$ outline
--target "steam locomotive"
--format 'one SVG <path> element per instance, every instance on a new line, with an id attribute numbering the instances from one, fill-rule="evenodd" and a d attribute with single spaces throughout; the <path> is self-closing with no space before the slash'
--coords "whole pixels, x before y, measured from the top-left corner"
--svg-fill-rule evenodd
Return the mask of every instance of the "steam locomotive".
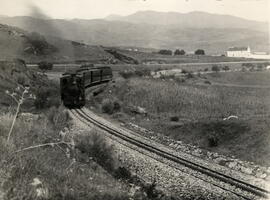
<path id="1" fill-rule="evenodd" d="M 85 105 L 86 102 L 85 97 L 87 88 L 108 82 L 112 80 L 112 71 L 110 67 L 95 67 L 92 65 L 88 65 L 90 66 L 85 66 L 73 71 L 68 72 L 64 73 L 60 79 L 61 100 L 66 107 L 71 108 L 79 108 Z"/>

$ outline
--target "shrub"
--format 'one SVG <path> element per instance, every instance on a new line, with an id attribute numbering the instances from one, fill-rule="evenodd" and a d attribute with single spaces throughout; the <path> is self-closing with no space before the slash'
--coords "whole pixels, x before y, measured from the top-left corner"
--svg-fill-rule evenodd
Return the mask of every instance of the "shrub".
<path id="1" fill-rule="evenodd" d="M 61 104 L 61 101 L 59 96 L 50 96 L 48 99 L 46 108 L 47 107 L 54 107 L 58 108 Z"/>
<path id="2" fill-rule="evenodd" d="M 217 147 L 218 145 L 219 140 L 216 134 L 213 134 L 209 136 L 208 139 L 208 146 L 211 147 Z"/>
<path id="3" fill-rule="evenodd" d="M 205 80 L 204 83 L 206 84 L 210 84 L 212 83 L 208 80 Z"/>
<path id="4" fill-rule="evenodd" d="M 188 71 L 184 69 L 182 71 L 183 75 L 184 74 L 188 73 Z"/>
<path id="5" fill-rule="evenodd" d="M 44 72 L 47 70 L 52 70 L 53 67 L 53 63 L 48 62 L 44 61 L 40 62 L 38 64 L 39 69 L 40 69 Z"/>
<path id="6" fill-rule="evenodd" d="M 207 139 L 209 148 L 210 147 L 214 147 L 218 146 L 220 142 L 228 141 L 238 135 L 240 135 L 250 129 L 250 125 L 246 122 L 235 120 L 222 120 L 218 121 L 209 121 L 203 124 L 202 129 L 201 127 L 202 133 L 207 134 Z"/>
<path id="7" fill-rule="evenodd" d="M 138 76 L 142 77 L 143 76 L 143 72 L 139 70 L 135 70 L 134 73 L 137 77 Z"/>
<path id="8" fill-rule="evenodd" d="M 121 166 L 117 168 L 114 172 L 114 177 L 118 179 L 126 180 L 130 180 L 132 178 L 132 174 L 131 173 L 127 168 Z"/>
<path id="9" fill-rule="evenodd" d="M 195 55 L 205 55 L 205 51 L 202 49 L 198 49 L 195 51 Z"/>
<path id="10" fill-rule="evenodd" d="M 52 123 L 54 127 L 60 130 L 61 129 L 67 126 L 68 126 L 69 122 L 71 119 L 67 111 L 62 107 L 57 108 L 55 107 L 51 107 L 48 112 L 47 114 L 48 118 L 48 120 Z"/>
<path id="11" fill-rule="evenodd" d="M 229 71 L 230 70 L 229 66 L 224 66 L 223 69 L 225 71 Z"/>
<path id="12" fill-rule="evenodd" d="M 108 144 L 104 138 L 96 132 L 92 132 L 91 134 L 83 135 L 78 136 L 80 137 L 75 138 L 75 147 L 83 153 L 87 154 L 87 156 L 91 158 L 105 169 L 111 172 L 115 171 L 116 162 L 114 158 L 112 145 L 108 145 Z"/>
<path id="13" fill-rule="evenodd" d="M 22 75 L 19 75 L 17 78 L 17 83 L 21 85 L 25 85 L 26 81 L 26 77 Z"/>
<path id="14" fill-rule="evenodd" d="M 257 64 L 257 71 L 262 71 L 264 67 L 262 64 Z"/>
<path id="15" fill-rule="evenodd" d="M 194 75 L 190 72 L 188 72 L 187 77 L 188 79 L 193 78 L 194 78 Z"/>
<path id="16" fill-rule="evenodd" d="M 207 68 L 205 68 L 204 71 L 206 72 L 210 69 Z"/>
<path id="17" fill-rule="evenodd" d="M 246 67 L 242 67 L 241 70 L 243 72 L 247 72 L 248 70 L 247 71 Z"/>
<path id="18" fill-rule="evenodd" d="M 48 85 L 50 86 L 44 86 L 40 87 L 35 90 L 36 100 L 35 98 L 34 104 L 37 110 L 38 109 L 42 109 L 51 107 L 56 106 L 54 107 L 59 107 L 61 103 L 60 98 L 59 92 L 59 88 L 57 86 L 53 85 Z"/>
<path id="19" fill-rule="evenodd" d="M 48 101 L 48 97 L 49 93 L 47 89 L 44 87 L 42 87 L 38 89 L 36 93 L 36 98 L 34 102 L 34 104 L 37 109 L 41 109 L 45 108 Z"/>
<path id="20" fill-rule="evenodd" d="M 220 69 L 217 65 L 213 65 L 212 67 L 212 71 L 216 72 L 220 71 Z"/>
<path id="21" fill-rule="evenodd" d="M 102 110 L 104 113 L 111 114 L 113 113 L 114 106 L 111 100 L 107 99 L 106 99 L 102 101 Z"/>
<path id="22" fill-rule="evenodd" d="M 172 116 L 171 118 L 170 116 L 170 121 L 178 122 L 179 121 L 179 117 L 177 116 Z"/>
<path id="23" fill-rule="evenodd" d="M 162 49 L 157 53 L 165 55 L 171 55 L 174 53 L 170 50 L 164 49 Z"/>
<path id="24" fill-rule="evenodd" d="M 120 111 L 121 107 L 121 105 L 117 100 L 105 99 L 102 102 L 102 111 L 105 113 L 110 114 L 114 114 L 112 113 L 116 112 Z"/>
<path id="25" fill-rule="evenodd" d="M 22 59 L 16 58 L 12 60 L 17 63 L 26 67 L 26 62 Z"/>
<path id="26" fill-rule="evenodd" d="M 185 78 L 181 77 L 175 77 L 175 80 L 180 83 L 184 83 L 185 82 Z"/>
<path id="27" fill-rule="evenodd" d="M 147 197 L 151 198 L 149 199 L 154 199 L 158 197 L 158 193 L 156 187 L 156 181 L 154 180 L 153 182 L 145 187 L 145 191 L 147 195 Z"/>
<path id="28" fill-rule="evenodd" d="M 185 55 L 186 52 L 182 49 L 183 50 L 176 49 L 174 53 L 174 55 Z"/>
<path id="29" fill-rule="evenodd" d="M 119 73 L 122 77 L 126 79 L 130 78 L 135 75 L 135 72 L 130 70 L 125 70 L 123 71 L 119 71 Z"/>
<path id="30" fill-rule="evenodd" d="M 120 103 L 118 101 L 114 101 L 113 104 L 114 108 L 114 112 L 116 112 L 120 111 L 121 107 Z"/>
<path id="31" fill-rule="evenodd" d="M 254 67 L 254 64 L 250 63 L 243 63 L 242 66 L 245 67 L 251 68 Z"/>

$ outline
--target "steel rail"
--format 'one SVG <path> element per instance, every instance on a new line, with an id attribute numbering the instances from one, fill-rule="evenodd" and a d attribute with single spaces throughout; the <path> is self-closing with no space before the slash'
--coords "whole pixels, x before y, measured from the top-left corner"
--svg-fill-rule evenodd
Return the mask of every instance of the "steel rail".
<path id="1" fill-rule="evenodd" d="M 246 200 L 254 200 L 254 198 L 249 198 L 243 195 L 226 188 L 224 186 L 220 186 L 218 183 L 214 183 L 204 178 L 200 177 L 200 175 L 192 174 L 191 174 L 179 166 L 174 165 L 176 164 L 169 163 L 165 160 L 159 159 L 153 155 L 149 154 L 149 151 L 145 151 L 144 149 L 140 148 L 135 148 L 138 146 L 132 146 L 126 141 L 116 137 L 112 134 L 109 134 L 108 137 L 113 140 L 117 140 L 117 144 L 118 143 L 126 147 L 146 156 L 164 164 L 171 167 L 176 169 L 180 171 L 185 174 L 193 176 L 193 177 L 210 184 L 223 190 L 231 193 Z M 89 121 L 85 122 L 85 117 L 83 120 L 78 117 L 72 111 L 70 112 L 83 123 L 87 125 L 88 126 L 90 126 L 91 125 L 86 122 L 90 122 Z M 90 123 L 93 124 L 93 122 Z"/>
<path id="2" fill-rule="evenodd" d="M 114 129 L 108 126 L 103 124 L 90 116 L 80 109 L 75 109 L 76 113 L 87 121 L 93 123 L 102 129 L 117 137 L 134 145 L 149 151 L 169 160 L 182 165 L 199 172 L 236 187 L 260 197 L 267 198 L 270 193 L 270 192 L 264 189 L 246 182 L 237 179 L 225 174 L 219 172 L 208 168 L 188 160 L 175 155 L 173 155 L 165 151 L 153 146 L 133 138 L 129 136 L 125 135 Z"/>

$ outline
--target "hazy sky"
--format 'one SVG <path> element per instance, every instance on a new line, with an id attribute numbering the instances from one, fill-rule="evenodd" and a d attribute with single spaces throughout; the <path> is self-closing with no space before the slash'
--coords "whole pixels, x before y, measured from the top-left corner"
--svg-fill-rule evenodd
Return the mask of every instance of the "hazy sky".
<path id="1" fill-rule="evenodd" d="M 270 0 L 0 0 L 0 15 L 7 15 L 11 16 L 28 15 L 33 12 L 33 7 L 37 7 L 47 15 L 53 18 L 66 18 L 70 19 L 75 18 L 84 18 L 88 19 L 105 17 L 110 14 L 128 15 L 140 10 L 151 10 L 167 12 L 171 11 L 184 13 L 192 11 L 202 11 L 221 14 L 228 14 L 254 20 L 266 21 L 270 21 Z"/>

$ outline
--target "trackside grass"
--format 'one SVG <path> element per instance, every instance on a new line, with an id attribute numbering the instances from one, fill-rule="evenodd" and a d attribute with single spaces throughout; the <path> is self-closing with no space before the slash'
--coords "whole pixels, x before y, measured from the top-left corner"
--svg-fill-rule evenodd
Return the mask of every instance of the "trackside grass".
<path id="1" fill-rule="evenodd" d="M 194 120 L 217 118 L 222 118 L 231 115 L 235 115 L 247 118 L 257 114 L 266 115 L 269 113 L 269 105 L 267 101 L 270 97 L 270 92 L 268 89 L 240 88 L 234 87 L 236 88 L 217 86 L 182 84 L 180 84 L 174 81 L 166 81 L 143 78 L 133 78 L 116 86 L 114 90 L 118 99 L 122 101 L 123 105 L 134 105 L 143 107 L 147 109 L 149 113 L 159 115 L 177 115 L 182 118 Z"/>
<path id="2" fill-rule="evenodd" d="M 113 115 L 122 122 L 128 123 L 129 121 L 138 125 L 178 140 L 193 144 L 212 151 L 265 165 L 270 164 L 267 158 L 270 154 L 269 149 L 270 93 L 268 86 L 270 86 L 270 73 L 266 71 L 258 71 L 254 72 L 233 72 L 223 73 L 219 72 L 211 74 L 194 75 L 191 77 L 186 76 L 183 81 L 179 81 L 173 77 L 163 78 L 154 78 L 147 76 L 132 76 L 124 78 L 120 76 L 116 78 L 115 84 L 100 96 L 95 97 L 90 101 L 90 105 L 101 104 L 103 99 L 116 99 L 121 106 L 121 110 Z M 141 109 L 145 110 L 147 114 L 142 115 L 138 112 L 133 111 Z M 234 117 L 226 121 L 223 120 L 230 116 Z"/>
<path id="3" fill-rule="evenodd" d="M 14 199 L 106 199 L 127 199 L 127 191 L 126 187 L 115 179 L 94 161 L 79 151 L 72 151 L 72 145 L 78 146 L 77 139 L 73 145 L 69 134 L 65 135 L 65 138 L 60 138 L 58 132 L 67 125 L 68 121 L 66 117 L 65 111 L 60 109 L 56 111 L 60 114 L 54 118 L 49 117 L 54 111 L 49 111 L 47 115 L 40 114 L 38 120 L 33 121 L 22 117 L 17 119 L 12 136 L 8 144 L 6 139 L 10 124 L 13 116 L 8 113 L 0 115 L 0 151 L 1 155 L 0 160 L 0 193 L 1 199 L 7 200 Z M 107 154 L 107 158 L 113 154 L 108 148 Z M 95 146 L 96 151 L 103 151 L 99 146 Z M 33 147 L 30 149 L 24 149 L 28 147 Z M 40 147 L 37 145 L 45 145 Z"/>

